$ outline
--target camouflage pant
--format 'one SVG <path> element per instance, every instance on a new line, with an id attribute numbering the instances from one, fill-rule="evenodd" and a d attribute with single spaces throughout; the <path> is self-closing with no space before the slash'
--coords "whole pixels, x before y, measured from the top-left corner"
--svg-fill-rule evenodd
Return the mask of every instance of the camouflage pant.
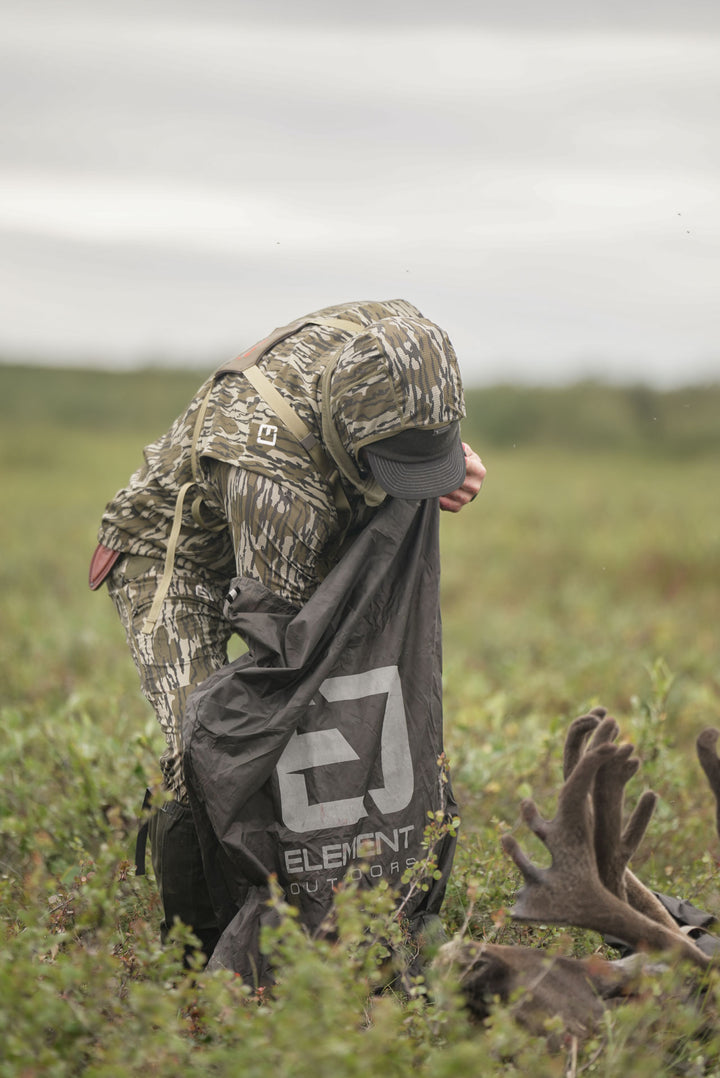
<path id="1" fill-rule="evenodd" d="M 108 578 L 108 589 L 125 629 L 127 640 L 140 677 L 142 691 L 154 709 L 168 745 L 160 760 L 165 785 L 181 803 L 187 800 L 182 767 L 181 726 L 187 698 L 194 687 L 227 662 L 227 643 L 232 631 L 222 614 L 227 585 L 176 565 L 167 595 L 153 631 L 147 634 L 141 628 L 153 600 L 163 565 L 159 559 L 128 556 L 119 559 Z"/>

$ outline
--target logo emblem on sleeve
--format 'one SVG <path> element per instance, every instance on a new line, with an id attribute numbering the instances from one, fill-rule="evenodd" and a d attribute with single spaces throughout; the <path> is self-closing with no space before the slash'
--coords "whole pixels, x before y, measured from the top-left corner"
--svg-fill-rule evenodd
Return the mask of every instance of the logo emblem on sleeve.
<path id="1" fill-rule="evenodd" d="M 272 447 L 276 445 L 278 429 L 275 425 L 261 423 L 259 427 L 256 440 L 257 444 Z"/>

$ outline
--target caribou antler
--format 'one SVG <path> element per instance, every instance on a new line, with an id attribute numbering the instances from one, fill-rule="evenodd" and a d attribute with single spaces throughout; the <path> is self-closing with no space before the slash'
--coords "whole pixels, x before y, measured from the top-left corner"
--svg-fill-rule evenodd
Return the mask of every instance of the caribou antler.
<path id="1" fill-rule="evenodd" d="M 720 732 L 714 728 L 705 728 L 698 737 L 696 741 L 696 748 L 698 759 L 707 778 L 716 802 L 716 829 L 720 837 L 720 761 L 718 757 L 716 747 Z"/>
<path id="2" fill-rule="evenodd" d="M 623 827 L 623 790 L 640 765 L 630 745 L 615 746 L 619 727 L 603 708 L 596 708 L 571 723 L 564 748 L 564 784 L 560 792 L 556 817 L 546 822 L 531 800 L 522 803 L 522 816 L 552 854 L 551 868 L 541 869 L 531 863 L 512 836 L 503 836 L 502 845 L 518 866 L 525 880 L 511 915 L 521 920 L 574 925 L 617 937 L 636 947 L 677 951 L 703 970 L 710 960 L 679 928 L 660 902 L 626 867 L 642 839 L 657 799 L 650 790 L 643 794 Z M 456 938 L 442 948 L 435 962 L 459 968 L 461 985 L 470 1014 L 483 1020 L 497 998 L 512 1002 L 516 1018 L 538 1033 L 543 1031 L 547 1014 L 560 1015 L 565 1029 L 581 1038 L 595 1028 L 605 1000 L 632 993 L 634 980 L 643 967 L 642 954 L 610 963 L 595 954 L 585 959 L 569 959 L 524 947 L 508 947 Z M 718 805 L 718 830 L 720 835 L 720 759 L 715 751 L 720 732 L 709 729 L 699 736 L 696 750 Z"/>
<path id="3" fill-rule="evenodd" d="M 657 795 L 651 791 L 644 792 L 625 828 L 621 830 L 625 785 L 638 769 L 640 760 L 629 755 L 624 768 L 618 766 L 600 767 L 594 781 L 591 794 L 594 825 L 595 854 L 599 877 L 608 890 L 641 912 L 672 930 L 676 929 L 676 922 L 657 898 L 627 867 L 643 836 L 658 800 Z M 564 749 L 564 776 L 566 780 L 580 758 L 591 733 L 590 748 L 617 740 L 619 729 L 617 722 L 607 714 L 606 708 L 598 707 L 574 721 L 569 728 Z"/>
<path id="4" fill-rule="evenodd" d="M 565 739 L 563 755 L 563 779 L 567 780 L 577 764 L 586 747 L 589 735 L 595 731 L 607 714 L 607 710 L 603 707 L 596 707 L 589 712 L 575 719 L 570 725 Z"/>
<path id="5" fill-rule="evenodd" d="M 615 896 L 627 900 L 628 864 L 642 839 L 657 802 L 657 795 L 651 791 L 644 791 L 624 830 L 622 826 L 624 791 L 626 784 L 638 770 L 641 761 L 632 755 L 632 746 L 624 745 L 616 758 L 598 768 L 591 791 L 595 857 L 600 880 Z M 604 708 L 597 708 L 572 723 L 567 735 L 564 756 L 564 774 L 566 781 L 580 759 L 589 734 L 593 733 L 589 746 L 590 750 L 616 741 L 620 729 L 614 718 L 608 716 Z"/>
<path id="6" fill-rule="evenodd" d="M 573 723 L 566 746 L 565 763 L 567 778 L 559 794 L 557 815 L 551 821 L 544 820 L 531 800 L 523 801 L 521 810 L 524 820 L 550 851 L 553 863 L 547 870 L 534 866 L 511 835 L 504 835 L 501 843 L 526 880 L 511 914 L 520 920 L 573 925 L 616 937 L 633 946 L 661 950 L 676 950 L 701 967 L 708 965 L 708 958 L 675 926 L 646 915 L 624 899 L 631 879 L 644 889 L 627 870 L 627 863 L 640 842 L 654 808 L 656 797 L 650 790 L 642 796 L 626 827 L 622 829 L 622 803 L 625 784 L 640 766 L 631 745 L 615 746 L 618 726 L 601 708 Z M 592 732 L 592 740 L 583 753 L 583 746 Z"/>

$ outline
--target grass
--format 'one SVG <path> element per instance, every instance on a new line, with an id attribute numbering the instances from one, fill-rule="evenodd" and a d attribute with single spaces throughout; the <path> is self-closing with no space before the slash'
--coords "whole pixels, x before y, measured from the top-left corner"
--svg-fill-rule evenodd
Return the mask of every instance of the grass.
<path id="1" fill-rule="evenodd" d="M 134 875 L 130 866 L 135 816 L 161 744 L 108 599 L 86 588 L 87 565 L 103 505 L 137 465 L 142 445 L 163 431 L 202 377 L 168 372 L 106 374 L 0 367 L 0 451 L 4 495 L 0 526 L 0 695 L 0 904 L 3 957 L 0 974 L 0 1076 L 179 1074 L 196 1067 L 213 1074 L 353 1075 L 377 1070 L 390 1075 L 465 1073 L 559 1075 L 574 1068 L 598 1075 L 720 1074 L 717 1032 L 702 1031 L 698 1011 L 684 1001 L 676 972 L 654 981 L 637 1002 L 609 1013 L 604 1029 L 573 1060 L 523 1031 L 500 1009 L 482 1033 L 468 1026 L 450 982 L 434 984 L 431 1007 L 420 984 L 413 999 L 374 994 L 378 975 L 361 942 L 385 929 L 389 899 L 379 891 L 364 907 L 351 894 L 343 898 L 343 948 L 309 943 L 291 917 L 268 943 L 282 961 L 283 977 L 273 1000 L 255 996 L 230 976 L 185 975 L 180 964 L 182 941 L 163 951 L 156 940 L 159 913 L 152 883 Z M 558 784 L 563 733 L 570 719 L 598 702 L 611 709 L 645 761 L 633 791 L 652 785 L 662 799 L 634 867 L 649 884 L 720 912 L 714 808 L 694 757 L 693 740 L 702 727 L 720 722 L 720 664 L 716 639 L 720 601 L 720 520 L 717 490 L 720 388 L 664 394 L 581 385 L 551 392 L 499 387 L 470 393 L 466 438 L 481 451 L 489 470 L 483 493 L 471 509 L 442 521 L 446 740 L 464 825 L 444 913 L 447 929 L 493 940 L 528 940 L 582 954 L 600 946 L 594 934 L 517 927 L 504 916 L 519 880 L 499 849 L 500 833 L 515 828 L 532 856 L 542 856 L 517 822 L 519 800 L 530 795 L 551 816 Z"/>

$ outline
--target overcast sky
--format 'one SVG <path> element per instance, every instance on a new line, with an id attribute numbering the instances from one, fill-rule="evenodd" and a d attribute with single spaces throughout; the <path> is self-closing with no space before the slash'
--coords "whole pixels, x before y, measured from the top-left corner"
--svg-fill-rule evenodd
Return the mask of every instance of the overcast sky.
<path id="1" fill-rule="evenodd" d="M 150 360 L 213 367 L 282 323 L 320 306 L 352 299 L 405 297 L 450 332 L 468 384 L 515 380 L 548 383 L 600 376 L 667 386 L 720 377 L 720 3 L 699 0 L 439 2 L 253 0 L 0 0 L 0 288 L 0 357 L 60 363 L 132 365 Z"/>

